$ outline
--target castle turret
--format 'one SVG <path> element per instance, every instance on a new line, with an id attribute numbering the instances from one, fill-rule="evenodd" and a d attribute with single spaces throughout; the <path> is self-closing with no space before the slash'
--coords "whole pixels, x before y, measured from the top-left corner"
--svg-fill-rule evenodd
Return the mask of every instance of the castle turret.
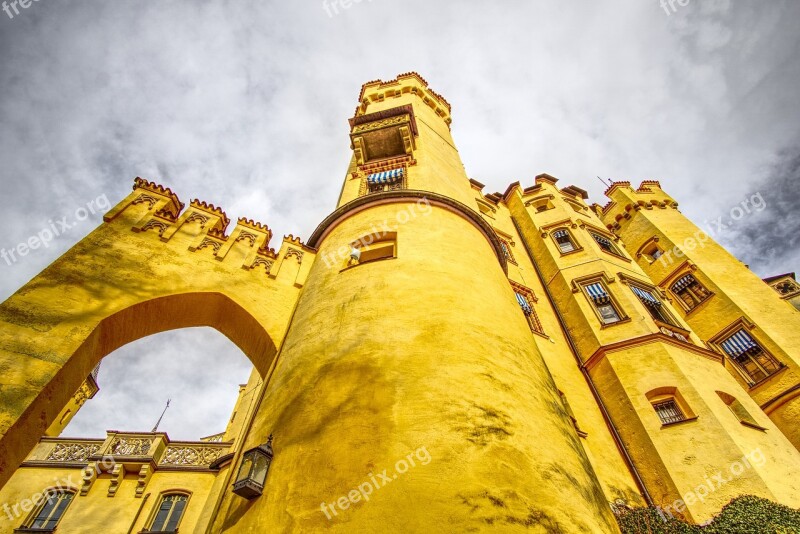
<path id="1" fill-rule="evenodd" d="M 677 202 L 662 190 L 658 182 L 648 180 L 635 190 L 626 182 L 614 183 L 607 193 L 611 201 L 603 211 L 603 221 L 621 235 L 636 262 L 675 304 L 675 308 L 704 342 L 722 357 L 729 372 L 795 445 L 800 448 L 800 364 L 797 349 L 800 345 L 800 314 L 783 300 L 781 293 L 766 284 L 745 265 L 717 243 L 708 232 L 698 227 L 677 210 Z M 748 214 L 763 210 L 767 206 L 759 193 L 731 208 L 730 219 L 720 218 L 718 225 L 728 225 Z"/>

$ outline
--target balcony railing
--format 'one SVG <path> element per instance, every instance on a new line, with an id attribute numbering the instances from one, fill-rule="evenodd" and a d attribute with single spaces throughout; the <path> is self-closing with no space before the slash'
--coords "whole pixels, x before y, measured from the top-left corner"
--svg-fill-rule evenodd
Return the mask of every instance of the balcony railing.
<path id="1" fill-rule="evenodd" d="M 96 439 L 42 438 L 23 464 L 41 466 L 84 466 L 94 462 L 103 462 L 111 465 L 116 463 L 135 464 L 151 464 L 157 468 L 174 468 L 207 469 L 219 458 L 230 452 L 232 443 L 219 441 L 171 442 L 164 433 L 131 433 L 109 432 L 105 440 Z"/>

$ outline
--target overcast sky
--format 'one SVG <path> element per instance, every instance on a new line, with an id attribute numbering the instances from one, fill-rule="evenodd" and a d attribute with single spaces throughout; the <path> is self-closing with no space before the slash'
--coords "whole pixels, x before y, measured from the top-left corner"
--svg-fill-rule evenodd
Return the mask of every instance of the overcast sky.
<path id="1" fill-rule="evenodd" d="M 196 197 L 223 207 L 232 219 L 243 215 L 268 224 L 278 237 L 290 233 L 307 237 L 320 220 L 333 209 L 350 154 L 347 125 L 363 82 L 416 70 L 453 105 L 453 134 L 470 176 L 499 191 L 517 179 L 527 186 L 543 171 L 590 191 L 593 201 L 605 204 L 598 176 L 613 180 L 657 179 L 698 225 L 722 217 L 730 226 L 715 236 L 763 277 L 799 268 L 800 219 L 796 210 L 800 172 L 800 31 L 800 3 L 795 0 L 689 0 L 687 5 L 663 8 L 658 0 L 480 1 L 354 0 L 348 9 L 321 1 L 95 0 L 40 0 L 11 18 L 0 11 L 0 207 L 4 216 L 0 247 L 13 248 L 41 229 L 103 195 L 113 204 L 129 193 L 135 175 L 172 187 L 184 202 Z M 217 409 L 202 421 L 189 412 L 205 397 L 231 407 L 238 383 L 246 381 L 249 363 L 236 348 L 215 332 L 168 333 L 169 342 L 138 341 L 105 361 L 99 382 L 119 409 L 79 415 L 69 431 L 100 435 L 108 428 L 148 430 L 169 393 L 175 400 L 163 427 L 174 437 L 194 438 L 222 430 L 228 415 Z M 12 265 L 0 259 L 0 300 L 7 297 L 101 221 L 98 214 Z M 196 369 L 188 380 L 175 365 L 148 382 L 132 381 L 132 375 L 156 370 L 165 357 Z M 732 222 L 731 210 L 760 192 L 767 208 Z M 177 342 L 193 352 L 189 355 L 161 351 Z M 210 368 L 230 381 L 200 379 Z M 110 360 L 129 361 L 133 370 Z"/>

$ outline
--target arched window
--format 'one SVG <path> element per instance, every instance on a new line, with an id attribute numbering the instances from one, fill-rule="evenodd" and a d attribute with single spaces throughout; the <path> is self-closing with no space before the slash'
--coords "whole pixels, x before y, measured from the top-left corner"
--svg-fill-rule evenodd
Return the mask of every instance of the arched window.
<path id="1" fill-rule="evenodd" d="M 153 518 L 147 532 L 156 533 L 173 533 L 177 532 L 178 526 L 185 510 L 189 497 L 187 493 L 181 493 L 175 492 L 171 493 L 163 494 L 160 502 Z"/>
<path id="2" fill-rule="evenodd" d="M 693 420 L 698 417 L 693 413 L 677 388 L 673 387 L 662 387 L 649 391 L 646 395 L 663 426 L 671 425 L 680 422 Z"/>
<path id="3" fill-rule="evenodd" d="M 49 532 L 54 531 L 74 496 L 74 492 L 67 490 L 48 490 L 38 508 L 31 516 L 24 526 L 24 531 Z"/>

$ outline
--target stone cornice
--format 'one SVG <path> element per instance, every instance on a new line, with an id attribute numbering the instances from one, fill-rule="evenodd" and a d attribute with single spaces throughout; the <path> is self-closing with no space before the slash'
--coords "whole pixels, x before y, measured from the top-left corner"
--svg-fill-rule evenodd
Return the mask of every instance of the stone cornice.
<path id="1" fill-rule="evenodd" d="M 637 346 L 661 342 L 666 343 L 693 353 L 724 365 L 723 356 L 717 353 L 690 343 L 683 342 L 662 333 L 654 333 L 600 347 L 584 362 L 583 367 L 587 369 L 591 369 L 609 353 L 618 351 Z"/>
<path id="2" fill-rule="evenodd" d="M 365 209 L 375 205 L 406 202 L 413 199 L 425 199 L 433 205 L 445 208 L 461 216 L 478 228 L 491 245 L 504 272 L 508 272 L 507 262 L 499 239 L 493 229 L 477 212 L 465 205 L 449 197 L 428 191 L 408 190 L 398 190 L 375 193 L 357 198 L 334 211 L 319 224 L 308 240 L 307 245 L 316 249 L 329 232 L 343 219 Z"/>

